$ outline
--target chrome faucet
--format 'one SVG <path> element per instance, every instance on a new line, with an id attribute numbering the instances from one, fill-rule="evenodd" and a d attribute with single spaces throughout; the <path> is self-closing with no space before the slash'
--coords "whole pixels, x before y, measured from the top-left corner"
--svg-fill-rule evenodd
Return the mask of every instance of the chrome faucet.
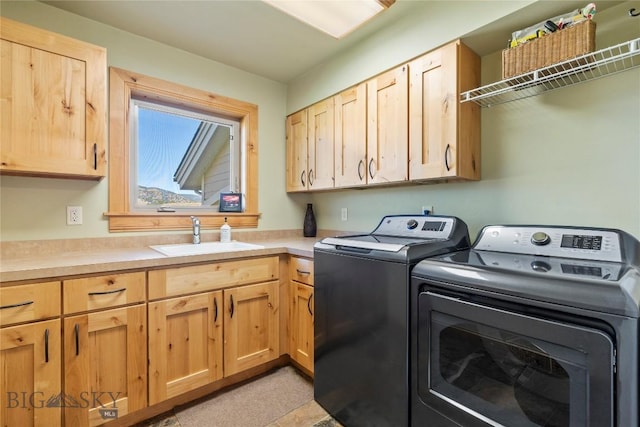
<path id="1" fill-rule="evenodd" d="M 193 233 L 193 244 L 199 244 L 201 243 L 200 234 L 200 222 L 199 218 L 195 216 L 191 216 Z"/>

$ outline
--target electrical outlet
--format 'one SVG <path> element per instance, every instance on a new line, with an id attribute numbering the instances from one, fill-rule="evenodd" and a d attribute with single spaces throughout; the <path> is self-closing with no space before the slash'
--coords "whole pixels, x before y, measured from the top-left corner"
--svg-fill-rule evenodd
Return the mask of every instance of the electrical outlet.
<path id="1" fill-rule="evenodd" d="M 67 225 L 82 225 L 83 221 L 82 214 L 82 207 L 80 206 L 67 206 Z"/>
<path id="2" fill-rule="evenodd" d="M 433 206 L 427 205 L 423 205 L 421 210 L 422 214 L 432 214 L 434 213 Z"/>
<path id="3" fill-rule="evenodd" d="M 348 209 L 346 208 L 341 208 L 341 220 L 343 221 L 347 221 L 348 219 Z"/>

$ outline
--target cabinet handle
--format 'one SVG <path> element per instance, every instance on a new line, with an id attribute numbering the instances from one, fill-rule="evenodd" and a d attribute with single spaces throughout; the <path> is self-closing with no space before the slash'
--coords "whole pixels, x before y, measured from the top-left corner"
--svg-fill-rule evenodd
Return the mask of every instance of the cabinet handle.
<path id="1" fill-rule="evenodd" d="M 75 351 L 77 357 L 79 354 L 79 325 L 77 324 L 76 323 L 74 327 L 75 341 Z"/>
<path id="2" fill-rule="evenodd" d="M 373 180 L 374 175 L 372 169 L 373 164 L 374 160 L 372 157 L 369 162 L 368 169 L 370 178 L 372 178 Z"/>
<path id="3" fill-rule="evenodd" d="M 0 310 L 5 309 L 14 308 L 28 305 L 33 304 L 34 301 L 30 300 L 31 301 L 27 301 L 15 304 L 0 306 Z"/>
<path id="4" fill-rule="evenodd" d="M 365 160 L 361 159 L 358 164 L 357 172 L 360 180 L 362 181 L 364 177 L 363 173 L 362 172 L 362 168 L 364 165 L 364 161 Z"/>
<path id="5" fill-rule="evenodd" d="M 94 166 L 94 170 L 97 170 L 97 143 L 94 143 L 93 146 L 93 150 Z"/>
<path id="6" fill-rule="evenodd" d="M 310 314 L 311 315 L 313 315 L 313 313 L 311 309 L 311 302 L 314 294 L 312 292 L 308 300 L 307 307 Z"/>
<path id="7" fill-rule="evenodd" d="M 45 347 L 45 363 L 48 363 L 49 361 L 49 328 L 45 329 L 44 337 Z"/>
<path id="8" fill-rule="evenodd" d="M 214 323 L 218 322 L 217 321 L 218 315 L 218 308 L 217 299 L 218 298 L 214 297 Z"/>
<path id="9" fill-rule="evenodd" d="M 234 304 L 233 297 L 234 296 L 230 295 L 230 318 L 232 318 L 234 313 Z"/>
<path id="10" fill-rule="evenodd" d="M 109 291 L 101 291 L 89 292 L 88 294 L 89 296 L 102 295 L 112 294 L 122 292 L 126 290 L 126 288 L 122 288 L 118 289 Z"/>
<path id="11" fill-rule="evenodd" d="M 450 144 L 447 144 L 445 151 L 444 157 L 446 170 L 449 171 L 450 171 L 450 166 L 448 160 L 451 150 Z"/>
<path id="12" fill-rule="evenodd" d="M 312 186 L 313 184 L 313 170 L 311 169 L 310 168 L 308 176 L 309 186 Z"/>
<path id="13" fill-rule="evenodd" d="M 306 186 L 305 181 L 305 175 L 306 171 L 302 171 L 301 174 L 300 178 L 302 186 L 304 187 Z"/>
<path id="14" fill-rule="evenodd" d="M 305 271 L 298 269 L 296 269 L 296 271 L 298 274 L 305 275 L 309 275 L 310 273 L 310 271 Z"/>

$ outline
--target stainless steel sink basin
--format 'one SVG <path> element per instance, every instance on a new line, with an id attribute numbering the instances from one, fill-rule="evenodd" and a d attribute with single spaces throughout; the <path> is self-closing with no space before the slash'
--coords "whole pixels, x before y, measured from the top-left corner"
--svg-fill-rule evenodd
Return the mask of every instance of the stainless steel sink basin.
<path id="1" fill-rule="evenodd" d="M 150 248 L 168 256 L 181 256 L 207 254 L 213 253 L 230 252 L 260 249 L 264 249 L 264 246 L 236 241 L 226 243 L 218 242 L 210 242 L 198 244 L 194 244 L 190 243 L 182 244 L 157 245 L 149 246 Z"/>

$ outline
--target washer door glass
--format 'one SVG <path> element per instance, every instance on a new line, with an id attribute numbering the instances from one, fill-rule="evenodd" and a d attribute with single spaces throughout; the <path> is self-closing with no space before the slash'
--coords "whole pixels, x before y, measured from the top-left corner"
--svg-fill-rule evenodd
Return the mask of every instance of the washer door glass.
<path id="1" fill-rule="evenodd" d="M 420 295 L 419 350 L 419 393 L 424 401 L 454 419 L 465 420 L 470 416 L 479 422 L 500 426 L 584 426 L 588 425 L 613 426 L 613 345 L 609 336 L 599 330 L 533 317 L 427 292 Z"/>

